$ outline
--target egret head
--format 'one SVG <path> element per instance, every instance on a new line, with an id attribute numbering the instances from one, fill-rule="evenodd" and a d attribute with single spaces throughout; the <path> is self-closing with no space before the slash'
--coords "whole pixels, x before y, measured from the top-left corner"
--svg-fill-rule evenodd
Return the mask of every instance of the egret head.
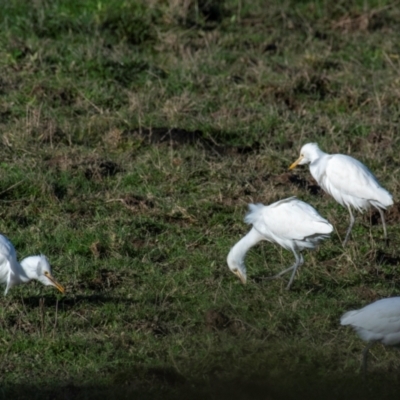
<path id="1" fill-rule="evenodd" d="M 231 251 L 228 255 L 227 260 L 228 266 L 232 273 L 234 273 L 240 280 L 243 284 L 246 284 L 247 277 L 246 274 L 246 268 L 244 264 L 243 260 L 240 260 L 232 256 L 232 252 Z"/>
<path id="2" fill-rule="evenodd" d="M 293 169 L 298 165 L 302 165 L 310 163 L 319 158 L 322 153 L 323 155 L 323 153 L 319 148 L 317 143 L 309 143 L 304 145 L 303 145 L 300 152 L 300 156 L 295 162 L 290 165 L 289 170 Z"/>
<path id="3" fill-rule="evenodd" d="M 31 256 L 24 259 L 20 263 L 25 272 L 30 279 L 34 279 L 39 281 L 46 286 L 54 286 L 62 293 L 66 292 L 65 291 L 64 287 L 58 283 L 52 275 L 50 265 L 47 259 L 44 255 L 38 255 L 36 256 Z"/>

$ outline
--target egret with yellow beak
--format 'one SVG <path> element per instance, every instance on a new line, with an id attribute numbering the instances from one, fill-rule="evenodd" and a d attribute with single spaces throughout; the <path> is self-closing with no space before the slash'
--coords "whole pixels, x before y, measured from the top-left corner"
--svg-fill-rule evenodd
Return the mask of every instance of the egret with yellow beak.
<path id="1" fill-rule="evenodd" d="M 52 275 L 50 265 L 47 259 L 44 255 L 40 255 L 30 256 L 24 259 L 19 263 L 17 260 L 15 249 L 11 242 L 4 236 L 0 234 L 0 283 L 6 285 L 5 294 L 14 286 L 28 282 L 32 280 L 36 280 L 47 286 L 52 286 L 57 288 L 63 294 L 65 291 L 64 287 L 59 284 Z"/>
<path id="2" fill-rule="evenodd" d="M 318 245 L 321 240 L 328 238 L 333 229 L 332 225 L 325 219 L 319 215 L 317 211 L 310 205 L 294 197 L 290 197 L 279 201 L 267 206 L 260 204 L 249 204 L 249 211 L 244 219 L 246 223 L 253 225 L 252 229 L 240 240 L 232 247 L 227 257 L 228 267 L 234 274 L 238 276 L 242 283 L 246 283 L 247 278 L 246 269 L 244 262 L 245 256 L 248 250 L 259 242 L 263 240 L 278 244 L 284 248 L 292 251 L 295 257 L 295 263 L 290 267 L 271 277 L 270 279 L 275 279 L 288 272 L 293 271 L 286 289 L 289 290 L 294 279 L 297 268 L 304 263 L 301 251 L 307 248 L 312 250 Z"/>
<path id="3" fill-rule="evenodd" d="M 348 209 L 350 216 L 350 223 L 343 242 L 343 246 L 347 243 L 355 220 L 352 212 L 352 208 L 362 212 L 372 207 L 377 209 L 381 217 L 385 240 L 387 237 L 387 233 L 384 215 L 383 211 L 389 206 L 393 205 L 392 195 L 380 185 L 377 179 L 367 167 L 359 161 L 347 155 L 337 154 L 331 155 L 323 152 L 316 143 L 307 143 L 301 149 L 300 156 L 294 163 L 290 165 L 289 169 L 293 169 L 298 165 L 310 164 L 310 171 L 313 177 L 318 183 L 324 191 L 331 195 L 337 202 Z"/>

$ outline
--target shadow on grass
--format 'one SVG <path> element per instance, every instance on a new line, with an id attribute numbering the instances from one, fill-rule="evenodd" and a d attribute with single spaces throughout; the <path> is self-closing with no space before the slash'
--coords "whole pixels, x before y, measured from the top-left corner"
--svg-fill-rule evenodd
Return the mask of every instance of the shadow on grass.
<path id="1" fill-rule="evenodd" d="M 205 150 L 215 155 L 220 155 L 220 156 L 236 154 L 248 154 L 257 153 L 260 149 L 260 143 L 256 141 L 251 146 L 247 145 L 239 146 L 231 145 L 227 144 L 236 140 L 236 135 L 230 135 L 226 133 L 214 132 L 216 137 L 223 137 L 224 144 L 215 142 L 215 141 L 205 136 L 203 132 L 199 130 L 189 130 L 178 128 L 157 127 L 159 128 L 144 129 L 128 131 L 124 132 L 123 136 L 127 137 L 131 136 L 141 138 L 146 144 L 151 145 L 167 144 L 173 147 L 177 147 L 185 145 L 199 145 Z"/>
<path id="2" fill-rule="evenodd" d="M 205 399 L 226 400 L 274 400 L 303 398 L 308 400 L 313 399 L 383 399 L 396 398 L 400 388 L 400 382 L 392 376 L 388 377 L 385 373 L 375 374 L 371 371 L 366 380 L 356 373 L 340 375 L 336 372 L 325 377 L 321 377 L 321 371 L 307 371 L 291 372 L 277 377 L 269 371 L 252 378 L 244 379 L 239 376 L 228 380 L 222 380 L 213 378 L 195 382 L 187 381 L 170 368 L 154 370 L 155 369 L 139 370 L 135 368 L 130 371 L 116 374 L 116 383 L 106 386 L 92 384 L 80 386 L 71 383 L 42 387 L 31 387 L 27 385 L 3 386 L 0 393 L 1 398 L 26 399 L 80 400 L 101 399 L 182 399 L 201 400 Z M 121 376 L 125 376 L 124 380 L 120 380 Z M 144 385 L 143 378 L 147 378 Z"/>
<path id="3" fill-rule="evenodd" d="M 23 299 L 23 303 L 26 309 L 34 309 L 42 307 L 42 304 L 48 307 L 54 307 L 58 305 L 58 308 L 67 309 L 71 308 L 75 306 L 79 303 L 85 303 L 93 305 L 106 304 L 106 303 L 119 304 L 131 305 L 137 301 L 131 299 L 123 298 L 125 297 L 110 296 L 103 294 L 91 294 L 87 295 L 76 295 L 69 297 L 64 297 L 60 299 L 53 295 L 41 295 L 25 297 Z"/>

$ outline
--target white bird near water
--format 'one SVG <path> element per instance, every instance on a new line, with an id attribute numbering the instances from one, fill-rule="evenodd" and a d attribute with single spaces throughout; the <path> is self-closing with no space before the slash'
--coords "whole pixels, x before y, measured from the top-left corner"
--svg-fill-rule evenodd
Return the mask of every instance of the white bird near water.
<path id="1" fill-rule="evenodd" d="M 318 245 L 321 240 L 328 238 L 333 229 L 332 225 L 325 219 L 319 215 L 317 211 L 310 205 L 294 197 L 290 197 L 279 201 L 267 206 L 260 204 L 249 204 L 249 211 L 245 218 L 245 222 L 254 225 L 249 233 L 232 247 L 227 257 L 227 262 L 230 270 L 239 277 L 242 283 L 246 283 L 246 268 L 244 262 L 245 256 L 248 250 L 259 242 L 263 240 L 278 244 L 284 248 L 292 251 L 295 257 L 295 264 L 290 267 L 271 277 L 271 279 L 276 278 L 292 270 L 292 274 L 286 289 L 290 289 L 292 283 L 296 272 L 299 266 L 304 262 L 301 251 L 307 248 L 312 250 Z"/>
<path id="2" fill-rule="evenodd" d="M 380 342 L 385 345 L 394 346 L 400 344 L 400 297 L 392 297 L 378 300 L 360 309 L 346 312 L 340 319 L 341 325 L 350 325 L 364 341 L 369 342 L 363 351 L 363 356 L 362 367 L 365 374 L 367 367 L 367 358 L 370 347 L 376 342 Z"/>
<path id="3" fill-rule="evenodd" d="M 50 265 L 47 259 L 44 255 L 40 255 L 30 256 L 24 259 L 19 263 L 17 260 L 15 249 L 12 243 L 4 236 L 0 234 L 0 284 L 6 284 L 5 295 L 9 292 L 7 291 L 14 286 L 34 280 L 37 280 L 47 286 L 55 286 L 62 294 L 66 290 L 56 281 L 52 275 Z"/>
<path id="4" fill-rule="evenodd" d="M 366 210 L 373 206 L 379 211 L 382 221 L 385 240 L 387 236 L 386 226 L 383 211 L 389 206 L 393 205 L 392 195 L 388 191 L 381 187 L 376 178 L 368 168 L 359 161 L 347 155 L 337 154 L 330 155 L 321 151 L 316 143 L 307 143 L 301 149 L 300 156 L 294 163 L 290 165 L 289 169 L 295 168 L 296 166 L 310 163 L 310 171 L 312 175 L 325 192 L 329 194 L 340 204 L 348 209 L 350 216 L 350 223 L 343 244 L 344 246 L 347 242 L 355 221 L 351 208 L 352 207 L 360 211 Z"/>

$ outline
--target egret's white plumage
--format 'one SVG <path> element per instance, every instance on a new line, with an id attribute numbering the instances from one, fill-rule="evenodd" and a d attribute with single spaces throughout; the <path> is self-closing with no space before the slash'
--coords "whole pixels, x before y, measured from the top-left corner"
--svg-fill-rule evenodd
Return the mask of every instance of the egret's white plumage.
<path id="1" fill-rule="evenodd" d="M 400 344 L 400 297 L 393 297 L 379 300 L 360 309 L 346 312 L 341 318 L 341 325 L 350 325 L 364 341 L 369 342 L 363 352 L 363 369 L 366 370 L 368 350 L 376 342 L 380 342 L 386 345 L 396 345 Z"/>
<path id="2" fill-rule="evenodd" d="M 50 285 L 56 287 L 60 292 L 64 293 L 64 288 L 56 281 L 52 275 L 50 265 L 46 257 L 43 255 L 30 256 L 24 259 L 19 263 L 17 260 L 15 249 L 11 242 L 4 236 L 0 234 L 0 284 L 6 284 L 5 295 L 6 295 L 9 289 L 19 284 L 26 283 L 32 280 L 37 280 L 46 286 Z"/>
<path id="3" fill-rule="evenodd" d="M 243 283 L 246 283 L 246 268 L 244 262 L 245 256 L 248 250 L 259 242 L 263 240 L 278 244 L 284 248 L 292 251 L 295 257 L 296 261 L 294 265 L 280 272 L 271 278 L 278 277 L 289 271 L 293 270 L 292 274 L 286 289 L 289 289 L 293 281 L 297 269 L 303 262 L 303 258 L 300 252 L 305 248 L 314 249 L 320 241 L 328 237 L 333 229 L 332 225 L 326 220 L 320 216 L 316 210 L 308 204 L 294 197 L 290 197 L 267 206 L 260 204 L 250 204 L 248 213 L 245 218 L 245 222 L 253 226 L 249 233 L 233 246 L 228 255 L 227 260 L 228 265 L 231 271 L 238 276 Z"/>
<path id="4" fill-rule="evenodd" d="M 340 204 L 348 209 L 350 216 L 350 224 L 344 240 L 343 245 L 347 243 L 351 231 L 355 221 L 352 212 L 352 207 L 360 211 L 366 210 L 373 206 L 379 211 L 382 221 L 385 239 L 387 237 L 386 228 L 383 211 L 389 206 L 393 204 L 392 196 L 388 191 L 381 187 L 376 178 L 366 166 L 357 160 L 347 155 L 337 154 L 330 155 L 321 151 L 316 143 L 308 143 L 301 148 L 300 157 L 288 169 L 292 169 L 299 165 L 310 163 L 310 172 L 319 185 Z"/>

